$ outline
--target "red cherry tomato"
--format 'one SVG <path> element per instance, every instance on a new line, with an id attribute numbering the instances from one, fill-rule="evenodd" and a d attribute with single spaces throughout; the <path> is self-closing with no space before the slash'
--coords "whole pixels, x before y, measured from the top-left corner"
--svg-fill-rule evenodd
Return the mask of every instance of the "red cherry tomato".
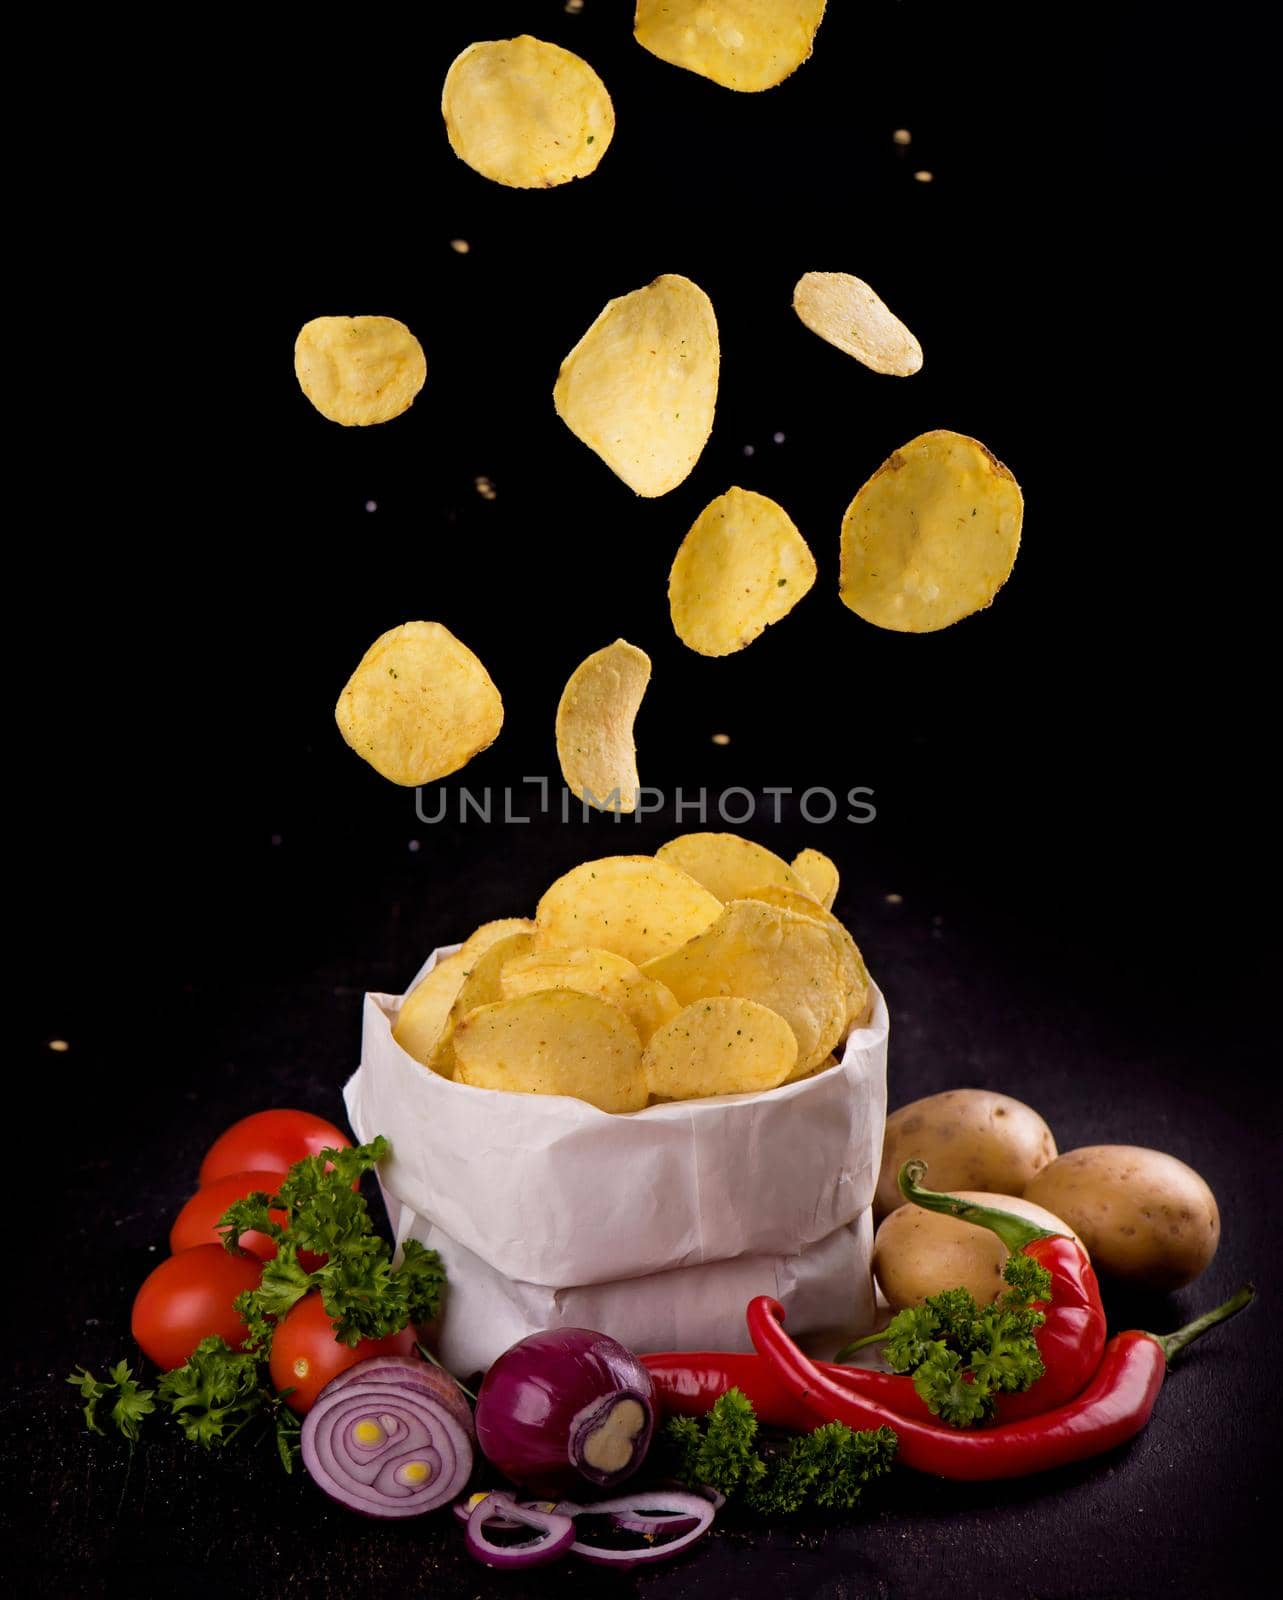
<path id="1" fill-rule="evenodd" d="M 283 1174 L 296 1162 L 325 1148 L 347 1148 L 351 1142 L 337 1127 L 308 1112 L 281 1109 L 255 1113 L 232 1125 L 210 1147 L 200 1168 L 199 1181 L 202 1188 L 225 1176 L 246 1171 L 276 1171 Z"/>
<path id="2" fill-rule="evenodd" d="M 362 1340 L 352 1348 L 337 1341 L 319 1291 L 312 1291 L 296 1303 L 274 1330 L 269 1367 L 271 1379 L 278 1391 L 292 1389 L 285 1402 L 299 1414 L 306 1414 L 327 1382 L 357 1363 L 377 1355 L 413 1355 L 417 1333 L 412 1326 L 385 1338 Z"/>
<path id="3" fill-rule="evenodd" d="M 275 1193 L 282 1175 L 275 1171 L 249 1171 L 225 1176 L 202 1188 L 186 1202 L 174 1223 L 169 1238 L 171 1252 L 175 1254 L 202 1244 L 215 1243 L 222 1246 L 223 1237 L 215 1225 L 234 1202 L 254 1192 Z M 276 1255 L 276 1243 L 270 1236 L 250 1229 L 239 1236 L 240 1247 L 265 1262 Z M 270 1214 L 273 1221 L 283 1226 L 287 1220 L 285 1211 L 273 1210 Z"/>
<path id="4" fill-rule="evenodd" d="M 148 1357 L 165 1371 L 182 1365 L 203 1338 L 218 1335 L 233 1348 L 239 1349 L 247 1332 L 244 1323 L 232 1304 L 238 1294 L 258 1287 L 263 1263 L 256 1257 L 230 1254 L 218 1244 L 203 1244 L 163 1260 L 144 1281 L 134 1301 L 131 1318 L 132 1335 Z"/>

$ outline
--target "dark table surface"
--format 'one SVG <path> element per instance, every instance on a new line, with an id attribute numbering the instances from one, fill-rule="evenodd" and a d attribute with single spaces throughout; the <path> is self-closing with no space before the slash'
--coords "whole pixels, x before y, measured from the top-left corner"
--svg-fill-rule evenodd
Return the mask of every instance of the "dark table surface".
<path id="1" fill-rule="evenodd" d="M 686 1596 L 1063 1600 L 1230 1594 L 1274 1555 L 1265 1469 L 1277 1452 L 1281 1349 L 1271 1178 L 1278 1158 L 1273 777 L 1267 766 L 1274 589 L 1262 580 L 1273 471 L 1257 405 L 1268 275 L 1270 52 L 1245 15 L 1183 20 L 1136 6 L 1073 14 L 833 0 L 808 67 L 769 95 L 738 97 L 655 61 L 631 43 L 626 3 L 431 6 L 417 38 L 371 13 L 350 40 L 206 26 L 173 73 L 141 69 L 154 47 L 113 16 L 55 44 L 49 98 L 80 138 L 76 162 L 22 168 L 58 206 L 24 233 L 24 249 L 77 265 L 76 330 L 110 329 L 57 367 L 67 471 L 39 474 L 24 547 L 37 575 L 9 609 L 32 638 L 7 703 L 29 816 L 9 845 L 22 888 L 9 1130 L 28 1178 L 12 1186 L 0 1589 L 48 1596 L 553 1595 L 569 1576 L 493 1578 L 470 1564 L 448 1519 L 387 1528 L 348 1516 L 263 1451 L 203 1455 L 154 1428 L 138 1450 L 85 1434 L 66 1372 L 130 1356 L 129 1307 L 216 1132 L 248 1111 L 286 1103 L 341 1119 L 340 1087 L 358 1060 L 361 993 L 403 987 L 429 950 L 488 918 L 528 911 L 551 878 L 589 855 L 649 848 L 679 830 L 673 790 L 747 786 L 758 802 L 746 831 L 783 854 L 816 844 L 842 866 L 839 903 L 891 1005 L 890 1105 L 960 1084 L 1001 1089 L 1042 1111 L 1063 1149 L 1094 1142 L 1152 1144 L 1194 1164 L 1218 1194 L 1224 1241 L 1207 1275 L 1170 1300 L 1109 1295 L 1111 1323 L 1167 1330 L 1256 1278 L 1260 1301 L 1174 1369 L 1144 1436 L 1108 1459 L 1018 1483 L 961 1488 L 899 1471 L 858 1514 L 761 1523 L 730 1513 L 688 1561 L 631 1578 L 574 1573 L 576 1592 Z M 440 617 L 484 659 L 506 699 L 503 737 L 445 789 L 555 780 L 551 708 L 573 664 L 620 633 L 649 650 L 656 670 L 638 725 L 643 781 L 665 789 L 666 810 L 646 823 L 427 824 L 337 738 L 333 699 L 371 638 L 411 616 Z M 837 528 L 851 495 L 894 446 L 941 425 L 977 435 L 1016 471 L 1028 504 L 1020 560 L 993 609 L 940 634 L 911 639 L 862 626 L 837 601 Z M 724 351 L 717 426 L 691 479 L 659 502 L 639 502 L 557 421 L 548 396 L 558 363 L 608 298 L 675 270 L 696 277 L 716 304 Z M 465 43 L 528 30 L 584 52 L 612 87 L 619 130 L 599 174 L 547 194 L 499 190 L 454 161 L 436 116 L 439 81 Z M 673 638 L 663 591 L 674 549 L 700 508 L 734 482 L 778 497 L 813 545 L 821 576 L 802 606 L 738 656 L 697 659 Z M 333 429 L 298 394 L 289 353 L 301 322 L 334 311 L 401 315 L 425 340 L 430 380 L 410 413 L 384 428 Z M 866 276 L 923 339 L 925 369 L 908 381 L 874 376 L 806 332 L 788 310 L 792 283 L 809 268 Z M 873 788 L 875 823 L 800 821 L 796 790 Z M 786 783 L 796 794 L 775 824 L 763 793 Z"/>

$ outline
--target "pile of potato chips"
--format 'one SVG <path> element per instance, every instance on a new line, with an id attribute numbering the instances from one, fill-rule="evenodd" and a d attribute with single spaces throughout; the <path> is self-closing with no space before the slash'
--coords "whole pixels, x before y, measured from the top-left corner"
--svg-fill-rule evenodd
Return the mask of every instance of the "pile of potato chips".
<path id="1" fill-rule="evenodd" d="M 739 835 L 711 832 L 679 836 L 652 855 L 619 855 L 585 862 L 551 884 L 532 918 L 487 922 L 421 980 L 403 1001 L 393 1037 L 411 1057 L 436 1073 L 473 1088 L 573 1096 L 613 1114 L 639 1110 L 651 1103 L 768 1090 L 834 1065 L 833 1051 L 870 1008 L 870 980 L 853 937 L 831 911 L 839 877 L 833 861 L 811 849 L 789 862 Z"/>

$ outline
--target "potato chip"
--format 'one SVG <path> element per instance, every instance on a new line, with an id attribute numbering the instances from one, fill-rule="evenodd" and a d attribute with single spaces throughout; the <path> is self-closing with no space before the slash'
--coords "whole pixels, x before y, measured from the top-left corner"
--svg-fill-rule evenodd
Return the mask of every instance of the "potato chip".
<path id="1" fill-rule="evenodd" d="M 642 964 L 643 973 L 664 983 L 684 1006 L 714 995 L 733 995 L 758 1001 L 786 1019 L 798 1043 L 797 1070 L 803 1074 L 825 1057 L 839 1040 L 846 1025 L 847 987 L 837 946 L 828 929 L 812 918 L 754 900 L 736 900 L 725 906 L 714 924 L 679 948 Z"/>
<path id="2" fill-rule="evenodd" d="M 805 892 L 803 884 L 788 863 L 768 849 L 736 834 L 713 832 L 680 835 L 657 849 L 656 858 L 677 867 L 701 884 L 722 903 L 744 897 L 758 885 L 770 883 L 783 885 L 796 891 Z"/>
<path id="3" fill-rule="evenodd" d="M 306 323 L 296 338 L 294 354 L 295 373 L 306 397 L 325 418 L 345 426 L 365 426 L 386 422 L 407 411 L 426 380 L 426 360 L 421 346 L 409 328 L 396 319 L 380 316 L 331 316 L 316 318 Z"/>
<path id="4" fill-rule="evenodd" d="M 476 1087 L 506 1091 L 574 1096 L 608 1112 L 631 1112 L 646 1105 L 648 1094 L 641 1066 L 641 1045 L 635 1028 L 618 1008 L 597 997 L 570 989 L 552 989 L 484 1005 L 468 1014 L 457 1026 L 453 1036 L 456 1081 Z"/>
<path id="5" fill-rule="evenodd" d="M 792 1029 L 782 1016 L 751 999 L 713 995 L 687 1006 L 653 1035 L 642 1055 L 642 1068 L 649 1093 L 659 1099 L 674 1100 L 772 1089 L 786 1080 L 797 1062 L 798 1046 Z"/>
<path id="6" fill-rule="evenodd" d="M 495 740 L 503 723 L 502 698 L 478 658 L 440 623 L 416 621 L 388 630 L 370 646 L 340 695 L 334 714 L 344 740 L 383 776 L 404 787 L 425 784 L 457 771 Z"/>
<path id="7" fill-rule="evenodd" d="M 447 959 L 467 962 L 478 957 L 496 943 L 515 934 L 536 932 L 536 925 L 532 918 L 502 918 L 482 924 L 465 940 L 458 951 Z"/>
<path id="8" fill-rule="evenodd" d="M 606 949 L 540 948 L 509 960 L 500 975 L 503 998 L 555 988 L 566 988 L 595 995 L 621 1009 L 635 1027 L 644 1046 L 656 1029 L 676 1015 L 680 1006 L 664 985 L 645 976 L 633 962 Z"/>
<path id="9" fill-rule="evenodd" d="M 847 273 L 807 272 L 795 286 L 793 304 L 799 319 L 814 333 L 874 371 L 886 375 L 910 376 L 921 369 L 923 362 L 921 344 L 867 283 Z"/>
<path id="10" fill-rule="evenodd" d="M 827 910 L 832 910 L 839 884 L 839 874 L 835 863 L 821 852 L 808 848 L 800 852 L 791 863 L 793 870 L 807 891 Z"/>
<path id="11" fill-rule="evenodd" d="M 452 1005 L 468 969 L 457 954 L 440 961 L 411 991 L 402 1004 L 393 1032 L 395 1041 L 416 1060 L 425 1065 L 429 1063 L 444 1033 Z"/>
<path id="12" fill-rule="evenodd" d="M 680 946 L 715 920 L 721 910 L 720 902 L 701 885 L 674 865 L 648 856 L 618 855 L 585 862 L 555 881 L 540 900 L 536 915 L 539 947 L 604 948 L 640 965 L 651 958 Z"/>
<path id="13" fill-rule="evenodd" d="M 686 646 L 705 656 L 723 656 L 745 648 L 769 626 L 783 618 L 810 589 L 816 578 L 816 562 L 807 544 L 783 508 L 763 495 L 734 487 L 708 505 L 689 530 L 676 555 L 669 575 L 668 594 L 673 627 Z"/>
<path id="14" fill-rule="evenodd" d="M 473 1008 L 501 999 L 500 974 L 506 961 L 525 954 L 535 942 L 532 930 L 505 933 L 468 949 L 467 945 L 440 963 L 411 993 L 403 1006 L 392 1036 L 418 1061 L 447 1077 L 453 1074 L 452 1034 L 457 1023 Z M 489 923 L 486 929 L 501 926 Z"/>
<path id="15" fill-rule="evenodd" d="M 664 274 L 646 287 L 610 301 L 562 364 L 554 390 L 556 410 L 568 427 L 639 495 L 652 498 L 666 493 L 682 482 L 696 464 L 711 431 L 716 402 L 720 359 L 717 323 L 711 302 L 703 290 L 686 277 Z"/>
<path id="16" fill-rule="evenodd" d="M 887 629 L 919 634 L 944 628 L 989 605 L 1010 574 L 1019 546 L 1023 509 L 1021 492 L 1012 474 L 978 441 L 947 430 L 938 430 L 919 436 L 891 455 L 853 499 L 842 521 L 840 599 L 863 619 Z"/>
<path id="17" fill-rule="evenodd" d="M 769 89 L 785 79 L 810 56 L 814 39 L 825 10 L 825 0 L 637 0 L 634 34 L 639 43 L 657 57 L 736 91 L 753 92 Z"/>
<path id="18" fill-rule="evenodd" d="M 860 952 L 852 936 L 843 924 L 810 896 L 778 884 L 766 884 L 754 890 L 743 898 L 760 900 L 809 918 L 826 929 L 839 955 L 846 992 L 846 1025 L 864 1017 L 869 1001 L 869 977 Z"/>
<path id="19" fill-rule="evenodd" d="M 513 39 L 473 43 L 457 56 L 446 75 L 441 106 L 450 143 L 457 156 L 484 177 L 512 188 L 547 188 L 593 173 L 612 140 L 615 123 L 613 105 L 604 83 L 586 60 L 556 45 L 525 35 Z"/>
<path id="20" fill-rule="evenodd" d="M 632 813 L 636 807 L 639 786 L 633 724 L 651 675 L 651 659 L 641 650 L 619 638 L 614 643 L 588 656 L 573 672 L 562 693 L 556 716 L 556 744 L 563 777 L 571 792 L 596 809 Z"/>

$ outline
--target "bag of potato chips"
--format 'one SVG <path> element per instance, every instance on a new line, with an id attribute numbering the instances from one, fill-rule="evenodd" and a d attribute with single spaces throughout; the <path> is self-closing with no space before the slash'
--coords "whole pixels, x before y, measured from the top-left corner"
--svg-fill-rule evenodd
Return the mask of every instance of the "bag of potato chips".
<path id="1" fill-rule="evenodd" d="M 838 1045 L 836 1064 L 766 1091 L 662 1102 L 619 1115 L 565 1095 L 513 1093 L 453 1081 L 415 1061 L 392 1037 L 404 997 L 366 995 L 361 1066 L 344 1089 L 349 1119 L 359 1140 L 383 1133 L 393 1146 L 378 1175 L 397 1241 L 413 1237 L 442 1253 L 451 1286 L 439 1347 L 445 1365 L 462 1374 L 481 1370 L 517 1339 L 550 1326 L 588 1326 L 637 1349 L 749 1349 L 743 1314 L 750 1297 L 767 1292 L 784 1302 L 790 1331 L 822 1342 L 872 1322 L 871 1214 L 883 1136 L 888 1013 L 875 987 L 867 1018 Z M 452 951 L 434 951 L 411 989 Z"/>

